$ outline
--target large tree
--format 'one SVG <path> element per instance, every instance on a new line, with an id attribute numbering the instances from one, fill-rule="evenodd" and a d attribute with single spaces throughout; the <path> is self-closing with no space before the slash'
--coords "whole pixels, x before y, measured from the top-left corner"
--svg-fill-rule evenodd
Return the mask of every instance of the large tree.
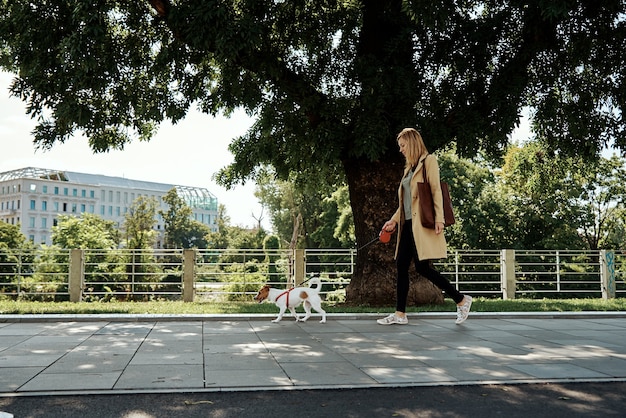
<path id="1" fill-rule="evenodd" d="M 626 38 L 623 0 L 427 0 L 149 0 L 145 1 L 83 0 L 0 0 L 0 66 L 17 74 L 11 93 L 27 101 L 27 111 L 40 122 L 33 135 L 38 147 L 49 147 L 78 131 L 84 133 L 95 152 L 119 147 L 136 138 L 149 139 L 156 125 L 167 118 L 175 122 L 183 118 L 189 107 L 196 104 L 202 111 L 213 114 L 243 106 L 257 121 L 247 134 L 231 143 L 235 161 L 221 172 L 219 178 L 226 186 L 254 178 L 262 164 L 270 164 L 283 179 L 294 172 L 311 181 L 333 180 L 341 172 L 349 187 L 358 247 L 368 241 L 395 209 L 395 191 L 403 162 L 395 142 L 395 134 L 407 125 L 420 128 L 431 151 L 453 141 L 462 156 L 485 150 L 488 156 L 500 154 L 519 119 L 522 106 L 531 106 L 536 130 L 557 150 L 593 155 L 610 140 L 623 149 L 626 145 L 623 119 Z M 389 247 L 369 246 L 360 251 L 347 299 L 354 302 L 377 302 L 394 289 Z"/>

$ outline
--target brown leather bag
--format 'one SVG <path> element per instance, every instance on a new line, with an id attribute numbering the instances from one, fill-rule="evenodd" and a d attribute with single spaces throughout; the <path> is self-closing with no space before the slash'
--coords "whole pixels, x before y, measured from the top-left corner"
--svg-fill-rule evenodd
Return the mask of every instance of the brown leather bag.
<path id="1" fill-rule="evenodd" d="M 425 167 L 428 154 L 423 163 L 422 171 L 424 182 L 417 182 L 420 205 L 421 219 L 422 226 L 432 229 L 435 229 L 435 212 L 431 189 L 427 179 Z M 454 224 L 455 220 L 449 192 L 448 184 L 444 181 L 440 182 L 443 199 L 444 221 L 444 226 L 449 226 Z"/>

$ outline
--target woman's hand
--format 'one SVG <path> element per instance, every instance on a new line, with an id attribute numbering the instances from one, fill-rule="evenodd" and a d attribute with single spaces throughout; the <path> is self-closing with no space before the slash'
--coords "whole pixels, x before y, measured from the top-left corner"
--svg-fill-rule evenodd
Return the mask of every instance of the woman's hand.
<path id="1" fill-rule="evenodd" d="M 444 229 L 444 223 L 442 222 L 439 222 L 435 223 L 435 233 L 438 235 L 442 233 Z"/>
<path id="2" fill-rule="evenodd" d="M 392 232 L 395 231 L 397 224 L 397 222 L 393 220 L 389 220 L 383 225 L 382 229 L 388 232 Z"/>

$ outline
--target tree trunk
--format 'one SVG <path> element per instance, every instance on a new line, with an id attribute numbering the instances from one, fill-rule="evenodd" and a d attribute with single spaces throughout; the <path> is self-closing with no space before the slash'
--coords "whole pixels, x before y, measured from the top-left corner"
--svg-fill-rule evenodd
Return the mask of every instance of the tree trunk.
<path id="1" fill-rule="evenodd" d="M 383 224 L 392 216 L 398 206 L 397 190 L 403 170 L 403 159 L 401 153 L 381 161 L 371 162 L 363 160 L 346 162 L 345 169 L 350 192 L 351 205 L 353 213 L 357 243 L 357 255 L 355 271 L 346 290 L 346 302 L 355 305 L 385 306 L 395 305 L 396 295 L 396 270 L 394 257 L 397 234 L 393 235 L 389 243 L 384 244 L 377 240 L 370 244 L 366 245 L 377 237 Z M 407 305 L 438 304 L 443 302 L 443 296 L 441 291 L 424 278 L 418 278 L 415 270 L 411 269 L 411 286 Z"/>

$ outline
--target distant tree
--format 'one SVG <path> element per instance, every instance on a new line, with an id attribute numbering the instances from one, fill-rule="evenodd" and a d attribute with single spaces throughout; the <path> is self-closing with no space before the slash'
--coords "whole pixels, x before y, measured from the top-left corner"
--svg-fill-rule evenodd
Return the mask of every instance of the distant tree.
<path id="1" fill-rule="evenodd" d="M 59 215 L 57 225 L 52 227 L 52 243 L 58 247 L 65 249 L 117 249 L 120 241 L 119 234 L 115 222 L 103 219 L 97 215 L 86 213 L 82 213 L 80 217 L 63 215 Z"/>
<path id="2" fill-rule="evenodd" d="M 281 249 L 280 240 L 276 235 L 267 235 L 264 239 L 263 244 L 263 248 L 265 252 L 265 259 L 264 261 L 267 265 L 267 281 L 270 282 L 282 281 L 286 281 L 286 277 L 283 275 L 279 276 L 279 270 L 277 266 L 277 263 L 280 258 L 276 253 L 276 251 Z"/>
<path id="3" fill-rule="evenodd" d="M 599 247 L 605 249 L 619 250 L 624 254 L 626 254 L 626 208 L 623 207 L 615 211 L 614 216 L 610 217 L 606 225 L 607 234 L 600 241 Z M 626 270 L 626 266 L 624 266 L 624 270 Z"/>
<path id="4" fill-rule="evenodd" d="M 578 168 L 582 189 L 577 204 L 580 232 L 589 249 L 610 248 L 619 248 L 619 243 L 626 243 L 623 233 L 621 240 L 616 239 L 615 231 L 624 231 L 626 202 L 626 159 L 614 155 L 609 158 L 602 158 L 596 162 L 579 161 Z"/>
<path id="5" fill-rule="evenodd" d="M 97 215 L 83 212 L 80 217 L 60 215 L 56 226 L 52 226 L 52 237 L 53 247 L 46 249 L 47 256 L 46 263 L 50 266 L 45 269 L 44 273 L 49 273 L 50 269 L 54 270 L 54 264 L 67 266 L 67 254 L 60 250 L 72 249 L 95 250 L 85 252 L 84 261 L 85 266 L 84 271 L 89 277 L 88 282 L 98 283 L 86 286 L 85 293 L 105 293 L 124 290 L 122 286 L 116 287 L 114 283 L 118 280 L 124 280 L 125 276 L 121 274 L 124 270 L 125 263 L 118 252 L 113 250 L 118 249 L 120 241 L 120 234 L 115 222 L 103 219 Z M 94 299 L 98 300 L 103 296 L 95 296 Z"/>
<path id="6" fill-rule="evenodd" d="M 222 204 L 218 204 L 217 231 L 209 233 L 207 237 L 207 248 L 224 249 L 229 247 L 230 243 L 229 238 L 230 240 L 229 228 L 230 230 L 230 217 L 228 216 L 226 207 Z"/>
<path id="7" fill-rule="evenodd" d="M 3 245 L 4 248 L 11 249 L 20 249 L 27 245 L 27 239 L 21 231 L 20 225 L 18 224 L 15 225 L 0 221 L 0 245 Z"/>
<path id="8" fill-rule="evenodd" d="M 19 224 L 15 225 L 0 221 L 0 283 L 10 283 L 16 278 L 18 274 L 26 274 L 33 271 L 32 263 L 34 259 L 34 255 L 32 251 L 34 247 L 33 243 L 26 238 L 21 231 Z M 5 293 L 14 291 L 16 289 L 5 286 L 0 286 L 0 293 Z"/>
<path id="9" fill-rule="evenodd" d="M 317 227 L 311 234 L 311 238 L 319 248 L 354 248 L 356 240 L 348 187 L 344 184 L 339 186 L 320 202 Z M 374 235 L 378 232 L 374 231 Z"/>
<path id="10" fill-rule="evenodd" d="M 193 211 L 178 194 L 174 187 L 163 197 L 163 201 L 168 205 L 168 210 L 158 212 L 164 218 L 165 240 L 165 248 L 206 248 L 208 244 L 207 236 L 211 231 L 209 227 L 197 221 L 192 218 Z"/>
<path id="11" fill-rule="evenodd" d="M 612 234 L 608 225 L 618 225 L 626 191 L 626 160 L 614 156 L 608 159 L 603 157 L 593 160 L 550 153 L 540 140 L 520 146 L 512 146 L 507 153 L 501 173 L 501 193 L 507 196 L 510 215 L 514 221 L 510 227 L 517 237 L 515 248 L 534 249 L 572 248 L 577 249 L 598 249 L 601 242 Z"/>
<path id="12" fill-rule="evenodd" d="M 123 226 L 126 242 L 126 247 L 136 249 L 145 249 L 154 247 L 158 233 L 154 230 L 154 226 L 157 222 L 155 218 L 157 211 L 156 212 L 157 203 L 155 199 L 143 196 L 139 196 L 131 205 L 125 217 L 125 221 Z"/>
<path id="13" fill-rule="evenodd" d="M 295 233 L 297 240 L 295 247 L 300 248 L 328 248 L 353 247 L 355 243 L 353 218 L 349 201 L 349 192 L 346 183 L 329 184 L 323 181 L 313 182 L 298 182 L 295 177 L 288 180 L 278 180 L 272 170 L 265 170 L 258 180 L 255 195 L 263 205 L 268 209 L 274 230 L 284 243 L 291 243 Z"/>
<path id="14" fill-rule="evenodd" d="M 459 158 L 454 149 L 437 152 L 442 181 L 448 182 L 453 205 L 456 223 L 452 226 L 445 229 L 445 236 L 451 248 L 460 249 L 499 249 L 505 247 L 508 242 L 510 223 L 506 204 L 499 192 L 494 192 L 496 181 L 494 170 L 486 159 L 479 156 L 472 159 Z"/>

